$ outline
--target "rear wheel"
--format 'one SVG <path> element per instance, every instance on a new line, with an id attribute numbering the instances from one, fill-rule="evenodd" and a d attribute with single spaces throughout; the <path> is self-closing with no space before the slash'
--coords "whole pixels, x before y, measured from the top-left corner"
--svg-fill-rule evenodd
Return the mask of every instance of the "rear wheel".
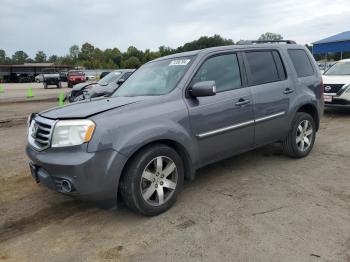
<path id="1" fill-rule="evenodd" d="M 304 157 L 308 155 L 312 149 L 315 141 L 316 133 L 315 122 L 311 115 L 303 112 L 298 112 L 293 121 L 292 126 L 286 138 L 283 142 L 283 149 L 286 155 L 296 158 L 300 158 Z"/>
<path id="2" fill-rule="evenodd" d="M 175 150 L 165 145 L 158 144 L 147 147 L 136 154 L 127 166 L 120 183 L 120 189 L 122 197 L 127 207 L 135 212 L 150 216 L 159 214 L 169 209 L 176 201 L 177 195 L 182 190 L 184 175 L 184 170 L 182 160 Z"/>

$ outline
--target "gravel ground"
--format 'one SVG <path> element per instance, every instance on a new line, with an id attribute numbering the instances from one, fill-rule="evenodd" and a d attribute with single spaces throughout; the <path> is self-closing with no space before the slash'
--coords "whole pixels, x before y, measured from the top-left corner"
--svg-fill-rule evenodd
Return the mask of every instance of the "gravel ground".
<path id="1" fill-rule="evenodd" d="M 194 182 L 187 183 L 175 206 L 164 214 L 151 218 L 135 215 L 122 206 L 117 210 L 101 210 L 90 204 L 74 200 L 35 184 L 30 176 L 24 151 L 26 131 L 23 124 L 1 127 L 0 168 L 0 261 L 187 261 L 350 261 L 350 110 L 333 110 L 325 113 L 313 152 L 307 158 L 296 160 L 282 156 L 279 145 L 271 145 L 200 169 Z M 31 110 L 25 107 L 21 110 Z"/>
<path id="2" fill-rule="evenodd" d="M 58 98 L 59 93 L 62 92 L 67 93 L 71 91 L 71 89 L 67 87 L 67 83 L 62 81 L 62 88 L 60 89 L 56 88 L 56 86 L 49 86 L 48 90 L 43 88 L 43 83 L 7 83 L 1 84 L 4 88 L 4 92 L 0 93 L 0 103 L 4 104 L 5 103 L 22 102 L 26 102 L 32 100 L 45 100 Z M 27 98 L 27 92 L 29 88 L 32 88 L 33 96 L 32 98 Z"/>

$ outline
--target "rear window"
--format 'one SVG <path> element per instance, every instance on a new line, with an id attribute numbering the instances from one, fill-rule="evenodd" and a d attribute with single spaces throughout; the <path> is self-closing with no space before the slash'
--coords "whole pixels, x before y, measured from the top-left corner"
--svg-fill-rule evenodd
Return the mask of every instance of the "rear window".
<path id="1" fill-rule="evenodd" d="M 289 48 L 288 53 L 291 59 L 295 69 L 298 77 L 303 77 L 310 76 L 314 74 L 314 71 L 310 60 L 305 50 L 299 49 L 290 49 Z"/>
<path id="2" fill-rule="evenodd" d="M 280 79 L 279 74 L 273 55 L 271 51 L 255 51 L 253 52 L 246 52 L 246 55 L 250 71 L 253 84 L 256 85 L 279 81 Z"/>

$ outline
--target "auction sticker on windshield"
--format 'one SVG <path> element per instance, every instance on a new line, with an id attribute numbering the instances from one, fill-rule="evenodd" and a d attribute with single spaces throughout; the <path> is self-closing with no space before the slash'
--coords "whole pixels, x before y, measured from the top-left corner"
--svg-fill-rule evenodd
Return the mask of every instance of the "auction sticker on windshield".
<path id="1" fill-rule="evenodd" d="M 190 59 L 178 59 L 176 60 L 172 60 L 169 64 L 169 66 L 177 66 L 182 65 L 180 66 L 184 65 L 187 65 L 190 61 Z"/>

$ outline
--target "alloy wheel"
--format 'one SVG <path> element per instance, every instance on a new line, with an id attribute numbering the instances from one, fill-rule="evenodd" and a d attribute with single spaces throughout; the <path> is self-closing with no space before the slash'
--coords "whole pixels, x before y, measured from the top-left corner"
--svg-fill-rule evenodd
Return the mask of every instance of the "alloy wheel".
<path id="1" fill-rule="evenodd" d="M 308 150 L 311 144 L 313 137 L 314 134 L 312 125 L 311 124 L 308 120 L 303 120 L 298 126 L 296 133 L 296 143 L 299 150 L 303 152 Z"/>
<path id="2" fill-rule="evenodd" d="M 144 200 L 149 204 L 153 206 L 159 206 L 164 204 L 170 199 L 174 192 L 176 188 L 178 179 L 178 175 L 177 168 L 173 160 L 168 157 L 164 156 L 158 156 L 151 160 L 146 166 L 142 174 L 140 184 L 141 193 Z"/>

